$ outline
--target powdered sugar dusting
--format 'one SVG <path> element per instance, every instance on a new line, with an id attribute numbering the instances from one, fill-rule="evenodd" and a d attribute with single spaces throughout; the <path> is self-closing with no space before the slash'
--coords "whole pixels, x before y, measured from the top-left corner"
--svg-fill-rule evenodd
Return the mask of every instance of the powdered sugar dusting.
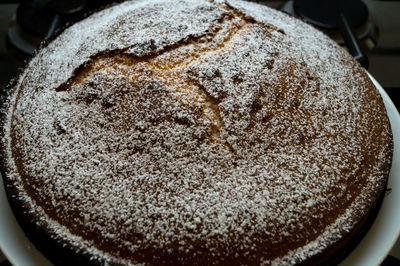
<path id="1" fill-rule="evenodd" d="M 237 1 L 163 1 L 127 2 L 98 13 L 68 29 L 34 58 L 19 81 L 6 127 L 8 152 L 17 162 L 9 161 L 10 172 L 26 200 L 57 235 L 78 249 L 85 247 L 96 259 L 117 263 L 220 263 L 234 260 L 250 263 L 287 264 L 300 262 L 323 250 L 350 230 L 370 205 L 385 182 L 391 149 L 390 128 L 380 97 L 363 70 L 340 48 L 321 33 L 302 23 L 276 11 L 250 3 Z"/>

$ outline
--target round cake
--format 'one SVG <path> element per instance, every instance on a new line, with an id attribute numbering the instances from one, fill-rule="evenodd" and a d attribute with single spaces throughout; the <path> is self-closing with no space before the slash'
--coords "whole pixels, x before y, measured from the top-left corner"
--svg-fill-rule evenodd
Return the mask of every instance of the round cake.
<path id="1" fill-rule="evenodd" d="M 158 265 L 273 265 L 328 262 L 353 239 L 383 195 L 392 159 L 392 132 L 382 99 L 364 69 L 344 50 L 323 34 L 307 24 L 264 6 L 244 1 L 167 0 L 143 1 L 121 3 L 100 11 L 66 29 L 36 53 L 11 86 L 3 107 L 2 138 L 2 171 L 10 204 L 21 226 L 31 241 L 55 264 Z"/>

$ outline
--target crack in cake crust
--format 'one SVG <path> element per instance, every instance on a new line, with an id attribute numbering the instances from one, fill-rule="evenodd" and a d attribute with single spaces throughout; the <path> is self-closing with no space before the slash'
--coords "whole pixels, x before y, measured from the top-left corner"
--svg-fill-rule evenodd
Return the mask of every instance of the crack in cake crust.
<path id="1" fill-rule="evenodd" d="M 197 36 L 188 36 L 180 41 L 158 50 L 153 39 L 143 45 L 149 47 L 147 53 L 139 56 L 130 55 L 125 53 L 130 47 L 120 50 L 101 52 L 91 57 L 89 61 L 77 68 L 70 79 L 54 89 L 59 92 L 68 91 L 73 85 L 84 83 L 86 79 L 100 71 L 107 72 L 111 75 L 120 75 L 135 87 L 143 84 L 143 75 L 147 81 L 153 79 L 168 87 L 168 82 L 180 83 L 182 85 L 169 93 L 177 99 L 189 105 L 194 102 L 200 102 L 203 113 L 211 122 L 212 139 L 226 145 L 230 151 L 235 152 L 230 145 L 221 139 L 219 131 L 224 125 L 218 106 L 220 100 L 209 93 L 206 88 L 187 73 L 192 73 L 190 66 L 192 61 L 200 61 L 203 54 L 213 54 L 217 56 L 229 45 L 233 36 L 242 34 L 247 31 L 251 31 L 252 25 L 258 24 L 263 26 L 265 33 L 270 36 L 270 32 L 277 31 L 284 35 L 284 31 L 268 24 L 258 22 L 228 4 L 217 4 L 224 12 L 217 20 L 215 24 L 211 24 L 209 29 L 204 33 Z M 267 64 L 270 70 L 273 66 L 273 59 Z M 236 82 L 240 82 L 239 77 Z"/>

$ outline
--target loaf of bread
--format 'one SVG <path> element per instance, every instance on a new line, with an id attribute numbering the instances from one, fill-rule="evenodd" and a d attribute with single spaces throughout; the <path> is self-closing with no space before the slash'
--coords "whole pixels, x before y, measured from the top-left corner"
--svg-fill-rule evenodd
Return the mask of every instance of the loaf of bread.
<path id="1" fill-rule="evenodd" d="M 138 0 L 119 4 L 96 13 L 64 30 L 59 36 L 42 48 L 23 70 L 12 86 L 3 111 L 2 134 L 2 166 L 8 198 L 18 220 L 32 242 L 55 264 L 156 265 L 271 265 L 325 262 L 334 259 L 338 251 L 350 242 L 378 204 L 386 185 L 392 157 L 392 132 L 381 97 L 363 68 L 344 50 L 323 34 L 307 24 L 264 6 L 244 1 L 167 0 L 155 1 Z"/>

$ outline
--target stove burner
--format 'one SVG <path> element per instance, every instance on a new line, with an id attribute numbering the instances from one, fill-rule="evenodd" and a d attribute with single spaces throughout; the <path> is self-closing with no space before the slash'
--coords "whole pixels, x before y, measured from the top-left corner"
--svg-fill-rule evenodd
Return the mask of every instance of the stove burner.
<path id="1" fill-rule="evenodd" d="M 8 31 L 8 40 L 12 47 L 27 55 L 33 55 L 42 40 L 50 37 L 67 23 L 76 21 L 83 17 L 84 14 L 107 4 L 118 1 L 102 0 L 28 0 L 21 0 L 15 16 L 10 24 Z"/>
<path id="2" fill-rule="evenodd" d="M 329 29 L 339 29 L 339 22 L 341 15 L 345 16 L 348 22 L 351 27 L 357 27 L 363 25 L 367 21 L 369 14 L 367 7 L 361 0 L 323 0 L 325 1 L 317 0 L 296 0 L 294 3 L 294 9 L 297 14 L 306 21 L 318 27 Z"/>
<path id="3" fill-rule="evenodd" d="M 87 4 L 87 0 L 55 0 L 53 4 L 53 7 L 55 11 L 59 14 L 66 15 L 70 15 L 79 13 L 85 8 Z"/>
<path id="4" fill-rule="evenodd" d="M 23 30 L 18 24 L 15 17 L 11 20 L 7 33 L 7 47 L 9 52 L 11 52 L 19 57 L 24 57 L 29 56 L 34 54 L 34 52 L 40 44 L 43 38 L 42 37 L 38 37 Z"/>
<path id="5" fill-rule="evenodd" d="M 360 0 L 290 0 L 282 6 L 281 10 L 293 16 L 298 17 L 311 24 L 323 31 L 334 40 L 341 45 L 346 47 L 356 60 L 366 68 L 368 68 L 368 59 L 366 56 L 366 51 L 370 51 L 377 45 L 378 33 L 374 23 L 370 20 L 367 6 Z"/>
<path id="6" fill-rule="evenodd" d="M 33 0 L 35 1 L 31 1 L 23 2 L 18 6 L 16 15 L 16 19 L 18 24 L 22 30 L 37 37 L 45 37 L 48 30 L 50 26 L 54 16 L 54 12 L 51 7 L 49 1 Z"/>

